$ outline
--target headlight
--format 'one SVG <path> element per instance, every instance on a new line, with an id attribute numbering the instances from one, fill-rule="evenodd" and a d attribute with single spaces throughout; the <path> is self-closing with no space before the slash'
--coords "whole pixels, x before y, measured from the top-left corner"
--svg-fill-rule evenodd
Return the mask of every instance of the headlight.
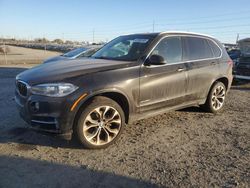
<path id="1" fill-rule="evenodd" d="M 74 91 L 78 89 L 78 87 L 72 84 L 68 83 L 50 83 L 46 84 L 41 84 L 34 86 L 31 87 L 31 92 L 32 94 L 48 96 L 53 97 L 62 97 L 70 94 L 74 92 Z"/>

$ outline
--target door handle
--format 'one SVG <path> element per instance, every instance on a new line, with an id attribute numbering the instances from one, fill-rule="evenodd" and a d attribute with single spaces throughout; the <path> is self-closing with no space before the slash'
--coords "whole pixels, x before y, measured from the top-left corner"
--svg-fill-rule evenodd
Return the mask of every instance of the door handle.
<path id="1" fill-rule="evenodd" d="M 178 68 L 177 71 L 180 72 L 184 71 L 186 69 L 182 68 Z"/>
<path id="2" fill-rule="evenodd" d="M 216 65 L 216 63 L 214 62 L 210 63 L 213 65 Z"/>

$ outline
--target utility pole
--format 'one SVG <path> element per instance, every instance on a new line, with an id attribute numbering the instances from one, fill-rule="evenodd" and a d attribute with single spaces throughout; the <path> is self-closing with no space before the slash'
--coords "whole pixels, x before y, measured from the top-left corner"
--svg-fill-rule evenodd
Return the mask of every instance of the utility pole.
<path id="1" fill-rule="evenodd" d="M 6 65 L 8 64 L 7 61 L 7 55 L 6 57 L 7 50 L 5 45 L 5 41 L 4 43 L 4 47 L 3 45 L 4 51 L 4 57 Z"/>
<path id="2" fill-rule="evenodd" d="M 155 30 L 155 21 L 153 19 L 153 26 L 152 24 L 153 28 L 153 33 Z"/>
<path id="3" fill-rule="evenodd" d="M 239 33 L 237 33 L 236 42 L 237 45 L 238 43 L 239 37 Z"/>
<path id="4" fill-rule="evenodd" d="M 46 42 L 45 33 L 43 36 L 44 49 L 44 55 L 46 52 Z"/>
<path id="5" fill-rule="evenodd" d="M 92 45 L 95 41 L 95 29 L 93 29 L 93 38 Z"/>

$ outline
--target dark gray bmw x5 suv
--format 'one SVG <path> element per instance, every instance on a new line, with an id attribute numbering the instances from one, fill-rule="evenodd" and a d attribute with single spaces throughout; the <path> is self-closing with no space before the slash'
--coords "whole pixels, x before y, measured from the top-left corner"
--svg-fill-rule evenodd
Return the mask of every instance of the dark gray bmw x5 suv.
<path id="1" fill-rule="evenodd" d="M 231 85 L 232 79 L 232 62 L 221 43 L 212 37 L 191 33 L 171 32 L 163 33 L 137 34 L 118 37 L 107 44 L 88 59 L 74 60 L 70 63 L 61 61 L 48 64 L 43 64 L 19 74 L 16 78 L 16 84 L 15 99 L 22 118 L 34 128 L 59 134 L 65 138 L 70 139 L 73 133 L 86 148 L 104 148 L 114 142 L 122 132 L 124 125 L 136 120 L 152 116 L 172 110 L 198 105 L 213 113 L 220 111 L 224 105 L 226 95 Z"/>

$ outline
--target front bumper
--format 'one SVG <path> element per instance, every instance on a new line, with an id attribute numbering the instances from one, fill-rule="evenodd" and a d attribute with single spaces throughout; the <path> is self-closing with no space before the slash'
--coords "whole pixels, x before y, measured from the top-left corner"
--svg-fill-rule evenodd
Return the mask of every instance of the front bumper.
<path id="1" fill-rule="evenodd" d="M 250 62 L 246 63 L 240 63 L 235 67 L 234 72 L 234 78 L 238 79 L 249 80 L 250 80 Z"/>
<path id="2" fill-rule="evenodd" d="M 72 130 L 74 122 L 75 112 L 70 110 L 73 102 L 69 99 L 75 97 L 60 97 L 56 98 L 36 95 L 32 95 L 25 97 L 21 96 L 16 90 L 15 95 L 15 99 L 20 116 L 34 129 L 40 131 L 44 131 L 55 134 L 58 136 L 68 140 L 71 139 L 72 134 Z"/>

